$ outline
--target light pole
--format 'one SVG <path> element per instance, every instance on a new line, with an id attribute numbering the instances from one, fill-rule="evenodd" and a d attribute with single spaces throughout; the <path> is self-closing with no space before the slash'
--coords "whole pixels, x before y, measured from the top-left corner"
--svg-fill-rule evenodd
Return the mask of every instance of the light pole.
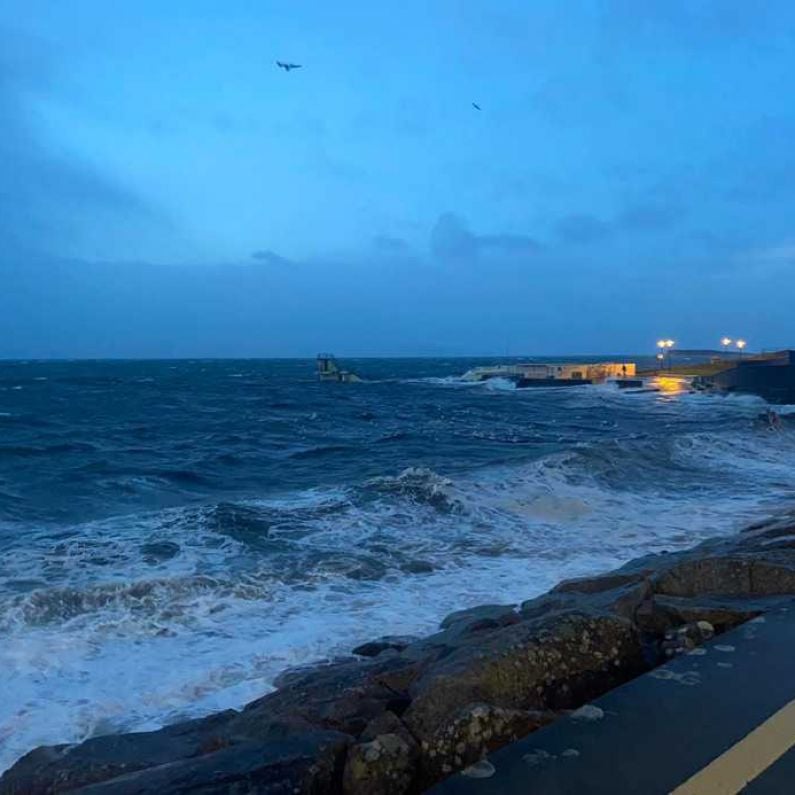
<path id="1" fill-rule="evenodd" d="M 665 352 L 668 351 L 668 362 L 669 370 L 671 367 L 671 350 L 675 344 L 675 341 L 671 339 L 659 339 L 656 344 L 660 351 L 657 356 L 657 358 L 661 363 L 661 367 L 664 367 Z"/>
<path id="2" fill-rule="evenodd" d="M 740 357 L 742 357 L 743 351 L 747 344 L 746 340 L 741 339 L 737 339 L 735 343 L 740 353 Z"/>
<path id="3" fill-rule="evenodd" d="M 723 337 L 721 341 L 724 351 L 724 353 L 727 353 L 728 351 L 729 346 L 731 345 L 733 341 L 732 339 L 727 337 Z"/>

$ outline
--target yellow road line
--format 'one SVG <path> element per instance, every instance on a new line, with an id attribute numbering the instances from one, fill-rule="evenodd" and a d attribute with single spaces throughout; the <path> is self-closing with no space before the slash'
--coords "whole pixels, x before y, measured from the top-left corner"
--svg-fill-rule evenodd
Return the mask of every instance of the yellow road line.
<path id="1" fill-rule="evenodd" d="M 795 744 L 795 699 L 775 713 L 738 742 L 674 790 L 670 795 L 736 795 L 751 781 L 773 764 Z"/>

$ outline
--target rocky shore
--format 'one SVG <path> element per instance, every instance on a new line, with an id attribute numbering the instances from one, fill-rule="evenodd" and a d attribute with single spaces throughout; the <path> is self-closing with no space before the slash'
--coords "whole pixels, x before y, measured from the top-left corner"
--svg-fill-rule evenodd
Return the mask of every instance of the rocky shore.
<path id="1" fill-rule="evenodd" d="M 783 595 L 795 594 L 795 513 L 752 526 L 732 537 L 711 540 L 689 551 L 640 558 L 607 575 L 562 582 L 547 594 L 518 605 L 486 605 L 454 613 L 443 620 L 438 633 L 421 639 L 385 637 L 354 649 L 351 657 L 281 675 L 275 691 L 243 707 L 151 732 L 96 737 L 79 744 L 36 748 L 0 777 L 0 795 L 78 792 L 93 795 L 193 793 L 296 793 L 362 795 L 420 793 L 453 772 L 472 766 L 487 752 L 539 728 L 682 651 L 762 613 Z"/>

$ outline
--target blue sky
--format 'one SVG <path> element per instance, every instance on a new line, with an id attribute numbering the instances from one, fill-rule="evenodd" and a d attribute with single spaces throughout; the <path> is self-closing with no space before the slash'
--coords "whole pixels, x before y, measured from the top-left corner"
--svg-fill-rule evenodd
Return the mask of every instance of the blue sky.
<path id="1" fill-rule="evenodd" d="M 795 344 L 790 312 L 795 258 L 795 104 L 790 87 L 795 68 L 795 6 L 776 0 L 760 4 L 727 0 L 576 0 L 562 2 L 265 2 L 41 0 L 0 4 L 0 154 L 0 236 L 5 284 L 0 355 L 302 355 L 333 346 L 343 354 L 641 352 L 662 333 L 690 346 L 713 345 L 722 334 L 747 336 L 754 347 Z M 288 75 L 275 67 L 276 58 L 304 64 Z"/>

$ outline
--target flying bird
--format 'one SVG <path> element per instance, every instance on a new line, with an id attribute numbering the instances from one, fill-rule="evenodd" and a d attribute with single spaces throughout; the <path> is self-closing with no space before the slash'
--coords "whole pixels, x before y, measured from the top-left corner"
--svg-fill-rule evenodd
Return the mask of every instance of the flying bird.
<path id="1" fill-rule="evenodd" d="M 288 72 L 293 69 L 301 68 L 303 66 L 299 64 L 288 63 L 277 61 L 276 62 L 277 67 L 281 68 Z"/>
<path id="2" fill-rule="evenodd" d="M 479 111 L 482 110 L 480 106 L 477 103 L 473 102 L 472 101 L 472 106 L 477 110 Z"/>

